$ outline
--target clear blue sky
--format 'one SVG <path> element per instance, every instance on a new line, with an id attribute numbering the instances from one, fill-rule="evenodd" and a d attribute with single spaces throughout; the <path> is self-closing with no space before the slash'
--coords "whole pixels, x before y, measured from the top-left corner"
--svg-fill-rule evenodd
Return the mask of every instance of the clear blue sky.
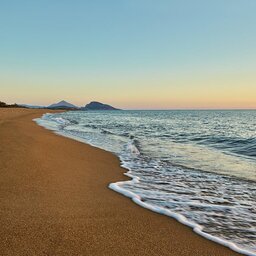
<path id="1" fill-rule="evenodd" d="M 98 0 L 88 1 L 77 0 L 73 1 L 61 0 L 11 0 L 0 2 L 0 101 L 39 104 L 46 104 L 63 99 L 82 105 L 91 100 L 99 100 L 125 108 L 237 108 L 256 107 L 256 0 L 250 0 L 161 0 L 157 1 L 147 0 Z"/>

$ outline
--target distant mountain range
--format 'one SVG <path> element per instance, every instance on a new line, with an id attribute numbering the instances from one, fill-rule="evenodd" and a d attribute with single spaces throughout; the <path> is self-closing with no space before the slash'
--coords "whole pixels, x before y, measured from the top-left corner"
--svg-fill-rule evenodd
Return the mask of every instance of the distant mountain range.
<path id="1" fill-rule="evenodd" d="M 66 101 L 62 100 L 62 101 L 53 104 L 47 107 L 47 108 L 54 109 L 65 109 L 82 110 L 88 111 L 97 110 L 118 110 L 118 109 L 107 104 L 102 103 L 94 101 L 90 102 L 90 103 L 85 105 L 85 107 L 79 107 L 72 104 Z"/>
<path id="2" fill-rule="evenodd" d="M 86 111 L 105 110 L 121 110 L 110 105 L 95 101 L 90 102 L 90 103 L 85 105 L 85 107 L 79 107 L 68 102 L 64 100 L 60 101 L 60 102 L 52 104 L 48 106 L 42 106 L 23 104 L 15 104 L 9 105 L 5 103 L 0 101 L 0 107 L 20 107 L 38 109 L 54 109 L 73 110 L 82 110 Z"/>

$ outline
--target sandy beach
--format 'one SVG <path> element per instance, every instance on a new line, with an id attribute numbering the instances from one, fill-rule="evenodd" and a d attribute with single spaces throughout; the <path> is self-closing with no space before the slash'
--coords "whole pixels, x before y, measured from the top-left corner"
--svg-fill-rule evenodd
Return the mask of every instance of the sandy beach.
<path id="1" fill-rule="evenodd" d="M 189 228 L 168 217 L 160 215 L 139 207 L 130 200 L 108 188 L 109 183 L 126 179 L 128 178 L 122 174 L 126 171 L 120 167 L 118 158 L 110 153 L 76 141 L 55 134 L 37 125 L 31 120 L 50 110 L 40 110 L 14 109 L 0 109 L 0 227 L 0 254 L 4 256 L 41 255 L 55 256 L 82 255 L 160 255 L 215 256 L 240 255 L 228 249 L 198 236 Z"/>

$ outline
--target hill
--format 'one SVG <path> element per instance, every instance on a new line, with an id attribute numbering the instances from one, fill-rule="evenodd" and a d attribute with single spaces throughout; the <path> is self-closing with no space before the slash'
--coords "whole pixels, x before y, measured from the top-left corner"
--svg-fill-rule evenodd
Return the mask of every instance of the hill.
<path id="1" fill-rule="evenodd" d="M 100 103 L 100 102 L 93 101 L 91 102 L 84 107 L 80 109 L 82 110 L 120 110 L 107 104 Z"/>
<path id="2" fill-rule="evenodd" d="M 55 109 L 78 109 L 78 107 L 70 103 L 63 100 L 57 103 L 52 104 L 46 108 Z"/>

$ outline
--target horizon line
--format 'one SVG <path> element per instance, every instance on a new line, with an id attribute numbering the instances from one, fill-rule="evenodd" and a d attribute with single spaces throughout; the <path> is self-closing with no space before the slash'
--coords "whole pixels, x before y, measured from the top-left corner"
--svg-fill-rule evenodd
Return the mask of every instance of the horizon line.
<path id="1" fill-rule="evenodd" d="M 205 108 L 201 107 L 195 108 L 173 108 L 124 108 L 118 107 L 119 110 L 132 110 L 137 111 L 135 110 L 142 111 L 167 111 L 174 110 L 178 111 L 187 110 L 203 110 L 207 111 L 212 110 L 225 110 L 229 111 L 234 110 L 249 110 L 253 111 L 256 110 L 256 107 L 251 108 L 244 107 L 246 108 L 240 107 L 242 108 L 237 107 L 231 108 L 233 107 L 227 108 L 221 108 L 223 107 L 217 108 Z M 38 105 L 34 104 L 18 103 L 6 103 L 9 104 L 16 104 L 20 106 L 27 106 L 29 109 L 30 105 L 32 107 L 44 108 L 47 108 L 51 105 Z M 85 107 L 83 106 L 85 105 L 80 106 L 70 103 L 71 104 L 79 108 Z M 103 103 L 106 104 L 112 104 L 110 103 Z M 93 101 L 95 101 L 94 99 Z M 98 100 L 97 102 L 99 102 Z"/>

